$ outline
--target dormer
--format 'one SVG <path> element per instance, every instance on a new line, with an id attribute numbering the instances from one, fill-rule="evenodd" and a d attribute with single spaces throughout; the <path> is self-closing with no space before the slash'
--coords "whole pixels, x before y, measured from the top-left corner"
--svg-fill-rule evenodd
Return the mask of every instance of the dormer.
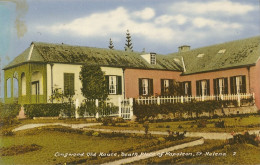
<path id="1" fill-rule="evenodd" d="M 156 64 L 156 53 L 152 53 L 152 52 L 148 54 L 141 55 L 141 57 L 145 59 L 148 63 L 153 65 Z"/>

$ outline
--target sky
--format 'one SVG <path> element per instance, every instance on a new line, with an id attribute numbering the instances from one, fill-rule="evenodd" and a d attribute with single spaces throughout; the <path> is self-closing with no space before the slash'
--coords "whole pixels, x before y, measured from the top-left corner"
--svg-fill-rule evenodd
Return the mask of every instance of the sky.
<path id="1" fill-rule="evenodd" d="M 33 41 L 55 43 L 61 43 L 84 46 L 104 48 L 108 48 L 110 38 L 112 39 L 115 49 L 124 50 L 125 39 L 127 28 L 131 34 L 134 51 L 141 52 L 144 48 L 146 52 L 154 52 L 160 54 L 167 54 L 177 52 L 180 45 L 190 45 L 192 49 L 205 46 L 256 36 L 260 34 L 260 15 L 259 0 L 157 0 L 0 0 L 0 69 L 25 50 Z M 0 97 L 3 97 L 3 70 L 1 76 Z"/>

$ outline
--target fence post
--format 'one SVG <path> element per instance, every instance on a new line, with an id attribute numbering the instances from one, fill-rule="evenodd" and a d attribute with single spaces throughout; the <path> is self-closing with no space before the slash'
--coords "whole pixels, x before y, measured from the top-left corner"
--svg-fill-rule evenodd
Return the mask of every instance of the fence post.
<path id="1" fill-rule="evenodd" d="M 118 116 L 121 117 L 121 97 L 119 97 L 118 100 L 118 108 L 119 106 Z"/>
<path id="2" fill-rule="evenodd" d="M 238 100 L 238 107 L 240 107 L 240 93 L 238 93 L 237 102 Z"/>
<path id="3" fill-rule="evenodd" d="M 95 102 L 96 107 L 98 110 L 99 104 L 98 99 L 96 99 Z M 97 110 L 96 117 L 97 118 L 99 118 L 99 112 Z"/>
<path id="4" fill-rule="evenodd" d="M 129 98 L 129 104 L 131 108 L 130 109 L 130 118 L 132 121 L 133 113 L 133 98 Z"/>
<path id="5" fill-rule="evenodd" d="M 183 96 L 181 96 L 181 103 L 185 102 L 184 101 Z"/>
<path id="6" fill-rule="evenodd" d="M 157 100 L 157 104 L 160 105 L 160 97 L 158 95 Z"/>

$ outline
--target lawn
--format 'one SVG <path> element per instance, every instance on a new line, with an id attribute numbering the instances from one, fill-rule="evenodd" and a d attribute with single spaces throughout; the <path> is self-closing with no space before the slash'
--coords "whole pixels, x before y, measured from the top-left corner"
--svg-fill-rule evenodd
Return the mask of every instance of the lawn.
<path id="1" fill-rule="evenodd" d="M 17 132 L 14 136 L 0 136 L 1 141 L 0 145 L 1 149 L 15 146 L 22 145 L 26 148 L 26 146 L 39 146 L 40 149 L 35 151 L 19 154 L 12 156 L 1 156 L 0 164 L 51 164 L 79 162 L 97 163 L 106 162 L 112 160 L 119 159 L 122 157 L 114 156 L 106 156 L 101 159 L 100 153 L 117 153 L 119 154 L 123 151 L 127 153 L 140 152 L 145 152 L 157 150 L 163 148 L 193 140 L 196 138 L 186 138 L 179 141 L 175 141 L 159 142 L 158 137 L 146 138 L 142 136 L 132 136 L 124 137 L 122 134 L 122 137 L 107 137 L 103 136 L 99 137 L 97 132 L 91 135 L 87 135 L 88 132 L 76 131 L 72 129 L 59 126 L 53 126 L 51 127 L 44 127 L 21 131 Z M 72 155 L 66 156 L 65 153 L 71 153 Z M 73 156 L 74 153 L 78 154 L 78 157 Z M 91 156 L 86 154 L 95 154 Z M 68 132 L 69 129 L 72 132 Z"/>
<path id="2" fill-rule="evenodd" d="M 166 130 L 180 131 L 199 132 L 226 132 L 250 130 L 260 129 L 260 118 L 259 114 L 254 116 L 240 117 L 231 117 L 221 118 L 221 120 L 223 120 L 225 124 L 225 128 L 217 128 L 215 127 L 215 123 L 219 121 L 219 119 L 208 119 L 206 122 L 206 127 L 200 128 L 202 127 L 198 127 L 198 122 L 204 120 L 204 119 L 193 120 L 185 121 L 162 122 L 154 123 L 150 123 L 149 126 L 149 130 L 154 131 L 168 131 Z M 93 128 L 118 129 L 140 130 L 144 130 L 143 125 L 139 123 L 135 122 L 128 122 L 124 123 L 117 123 L 116 125 L 112 126 L 111 125 L 107 126 L 92 126 Z"/>
<path id="3" fill-rule="evenodd" d="M 172 154 L 164 154 L 164 156 L 160 157 L 155 157 L 132 163 L 135 164 L 260 164 L 260 147 L 257 147 L 250 144 L 240 144 L 228 145 L 224 145 L 225 143 L 224 141 L 210 140 L 205 140 L 205 144 L 191 148 L 188 148 L 172 152 Z M 173 156 L 173 153 L 186 153 L 187 155 L 192 152 L 192 156 Z M 215 152 L 215 156 L 211 156 L 214 154 Z M 218 156 L 216 156 L 216 153 L 218 153 Z"/>

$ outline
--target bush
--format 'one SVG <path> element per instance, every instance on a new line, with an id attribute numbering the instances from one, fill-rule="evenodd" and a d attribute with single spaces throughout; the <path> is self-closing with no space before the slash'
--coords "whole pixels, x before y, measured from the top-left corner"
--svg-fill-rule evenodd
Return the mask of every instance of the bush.
<path id="1" fill-rule="evenodd" d="M 216 128 L 225 128 L 225 125 L 223 120 L 216 122 L 215 125 Z"/>
<path id="2" fill-rule="evenodd" d="M 2 135 L 5 136 L 13 136 L 14 134 L 14 132 L 13 131 L 9 129 L 4 129 L 6 130 L 2 130 Z"/>
<path id="3" fill-rule="evenodd" d="M 197 127 L 200 128 L 205 128 L 207 124 L 207 120 L 199 120 L 197 124 Z"/>
<path id="4" fill-rule="evenodd" d="M 69 104 L 70 103 L 48 103 L 46 104 L 28 104 L 24 105 L 25 110 L 25 114 L 29 117 L 31 118 L 36 117 L 53 117 L 58 116 L 61 114 L 63 114 L 69 117 L 73 116 L 75 114 L 75 110 L 74 106 Z"/>
<path id="5" fill-rule="evenodd" d="M 234 144 L 238 143 L 239 144 L 243 143 L 247 143 L 257 146 L 259 145 L 259 140 L 255 134 L 250 135 L 248 132 L 246 132 L 242 135 L 243 134 L 237 134 L 233 135 L 233 138 L 228 140 L 230 144 Z"/>
<path id="6" fill-rule="evenodd" d="M 101 134 L 99 132 L 95 132 L 91 135 L 97 137 Z"/>
<path id="7" fill-rule="evenodd" d="M 30 145 L 17 145 L 5 148 L 6 147 L 1 148 L 0 150 L 1 156 L 12 156 L 25 153 L 28 152 L 37 151 L 35 150 L 40 150 L 42 147 L 36 144 L 32 144 Z"/>
<path id="8" fill-rule="evenodd" d="M 19 104 L 13 103 L 15 104 L 6 104 L 0 103 L 0 124 L 3 125 L 9 125 L 14 123 L 18 120 L 15 120 L 17 115 L 18 115 L 21 108 L 21 105 Z"/>

